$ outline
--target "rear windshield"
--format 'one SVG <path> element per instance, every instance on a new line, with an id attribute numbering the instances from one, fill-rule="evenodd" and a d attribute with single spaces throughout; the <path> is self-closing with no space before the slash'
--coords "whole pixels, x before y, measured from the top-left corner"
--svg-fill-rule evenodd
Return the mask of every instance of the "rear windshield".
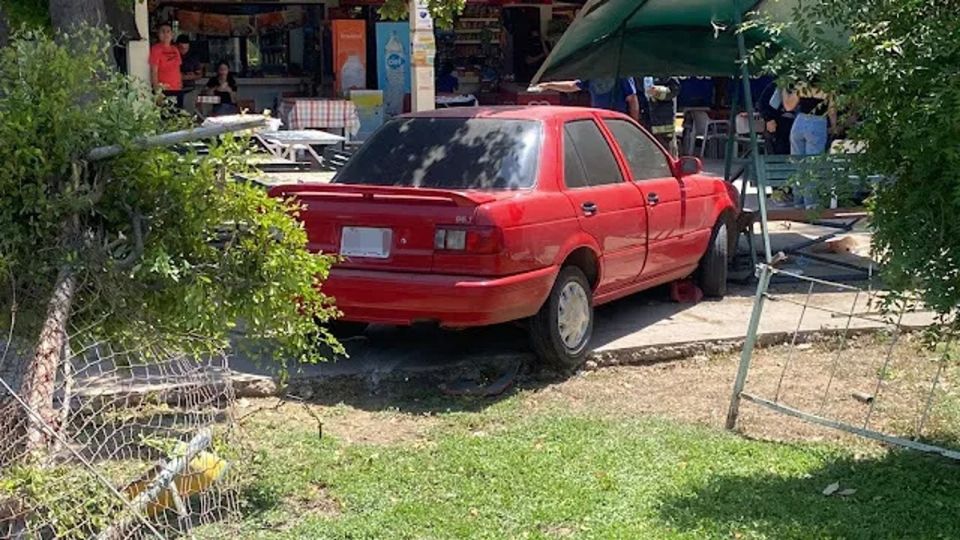
<path id="1" fill-rule="evenodd" d="M 335 183 L 451 189 L 519 189 L 532 187 L 535 183 L 541 142 L 540 122 L 532 121 L 471 118 L 403 118 L 388 122 L 367 142 L 336 177 Z"/>

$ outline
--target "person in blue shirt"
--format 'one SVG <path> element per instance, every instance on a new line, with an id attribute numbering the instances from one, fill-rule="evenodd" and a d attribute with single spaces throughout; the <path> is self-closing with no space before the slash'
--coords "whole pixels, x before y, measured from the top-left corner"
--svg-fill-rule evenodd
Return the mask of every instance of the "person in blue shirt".
<path id="1" fill-rule="evenodd" d="M 444 63 L 436 82 L 436 93 L 456 93 L 459 89 L 459 79 L 453 75 L 454 69 L 453 65 L 450 63 Z"/>
<path id="2" fill-rule="evenodd" d="M 624 113 L 639 122 L 640 118 L 640 103 L 635 80 L 631 77 L 618 79 L 612 78 L 606 78 L 542 83 L 531 88 L 536 91 L 555 91 L 565 93 L 573 93 L 586 90 L 591 94 L 591 107 L 606 109 Z"/>

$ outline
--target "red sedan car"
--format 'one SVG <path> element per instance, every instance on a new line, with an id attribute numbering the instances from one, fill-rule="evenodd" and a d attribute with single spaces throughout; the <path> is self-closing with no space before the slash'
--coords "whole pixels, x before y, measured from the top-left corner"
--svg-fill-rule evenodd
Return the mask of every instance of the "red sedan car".
<path id="1" fill-rule="evenodd" d="M 541 359 L 569 369 L 583 362 L 592 333 L 595 306 L 694 274 L 707 296 L 725 294 L 727 261 L 735 215 L 736 190 L 719 179 L 700 175 L 700 161 L 693 158 L 672 159 L 648 133 L 627 117 L 613 112 L 582 108 L 535 107 L 527 108 L 458 108 L 405 116 L 389 121 L 362 147 L 329 185 L 285 185 L 272 188 L 271 195 L 298 198 L 311 250 L 343 256 L 323 286 L 324 292 L 334 297 L 347 322 L 405 325 L 427 321 L 455 329 L 527 319 L 533 347 Z"/>

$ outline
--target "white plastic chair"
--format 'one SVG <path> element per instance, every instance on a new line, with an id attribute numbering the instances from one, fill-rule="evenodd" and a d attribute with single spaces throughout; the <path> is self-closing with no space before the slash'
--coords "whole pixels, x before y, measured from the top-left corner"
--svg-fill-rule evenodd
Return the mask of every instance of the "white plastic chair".
<path id="1" fill-rule="evenodd" d="M 709 116 L 708 112 L 704 110 L 695 110 L 690 112 L 692 113 L 694 122 L 694 127 L 692 135 L 690 139 L 691 143 L 688 154 L 692 154 L 698 140 L 702 141 L 700 153 L 700 158 L 704 157 L 709 142 L 713 140 L 724 140 L 727 136 L 727 121 L 723 120 L 712 120 Z"/>
<path id="2" fill-rule="evenodd" d="M 747 113 L 739 113 L 735 122 L 737 150 L 737 156 L 740 157 L 740 145 L 743 144 L 749 145 L 750 141 L 750 128 L 748 120 Z M 761 148 L 763 148 L 764 135 L 766 127 L 762 117 L 759 113 L 754 113 L 754 130 L 756 131 Z"/>

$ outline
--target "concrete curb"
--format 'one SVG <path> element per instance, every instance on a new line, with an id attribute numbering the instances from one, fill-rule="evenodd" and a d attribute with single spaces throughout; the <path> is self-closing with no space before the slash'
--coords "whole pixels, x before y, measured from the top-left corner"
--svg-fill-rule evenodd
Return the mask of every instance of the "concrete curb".
<path id="1" fill-rule="evenodd" d="M 356 373 L 331 376 L 291 376 L 287 386 L 281 386 L 274 378 L 239 374 L 232 377 L 235 395 L 239 398 L 257 398 L 290 395 L 307 400 L 328 392 L 343 393 L 346 387 L 355 392 L 381 393 L 383 386 L 408 385 L 412 387 L 436 386 L 460 372 L 475 370 L 478 364 L 492 365 L 519 361 L 528 362 L 534 360 L 530 353 L 496 355 L 488 358 L 473 358 L 427 370 Z M 630 348 L 592 352 L 582 370 L 588 371 L 617 366 L 643 366 L 681 360 L 699 356 L 729 354 L 742 349 L 746 338 L 739 337 Z M 828 341 L 843 334 L 843 329 L 804 330 L 797 334 L 797 343 L 811 343 Z M 790 332 L 771 332 L 758 336 L 757 348 L 768 348 L 791 342 L 794 334 Z M 852 337 L 877 334 L 885 327 L 847 329 L 847 336 Z M 906 333 L 922 330 L 923 326 L 901 326 Z"/>
<path id="2" fill-rule="evenodd" d="M 746 338 L 739 337 L 685 342 L 666 345 L 655 345 L 595 352 L 588 357 L 599 367 L 623 365 L 648 365 L 705 355 L 726 354 L 742 349 Z M 797 335 L 797 343 L 810 343 L 826 341 L 844 334 L 844 329 L 801 330 Z M 784 344 L 792 341 L 794 332 L 772 332 L 758 335 L 757 348 L 766 348 Z M 849 337 L 854 337 L 879 333 L 885 327 L 870 327 L 845 330 Z M 922 330 L 923 326 L 911 326 L 901 325 L 902 329 L 907 332 Z"/>

